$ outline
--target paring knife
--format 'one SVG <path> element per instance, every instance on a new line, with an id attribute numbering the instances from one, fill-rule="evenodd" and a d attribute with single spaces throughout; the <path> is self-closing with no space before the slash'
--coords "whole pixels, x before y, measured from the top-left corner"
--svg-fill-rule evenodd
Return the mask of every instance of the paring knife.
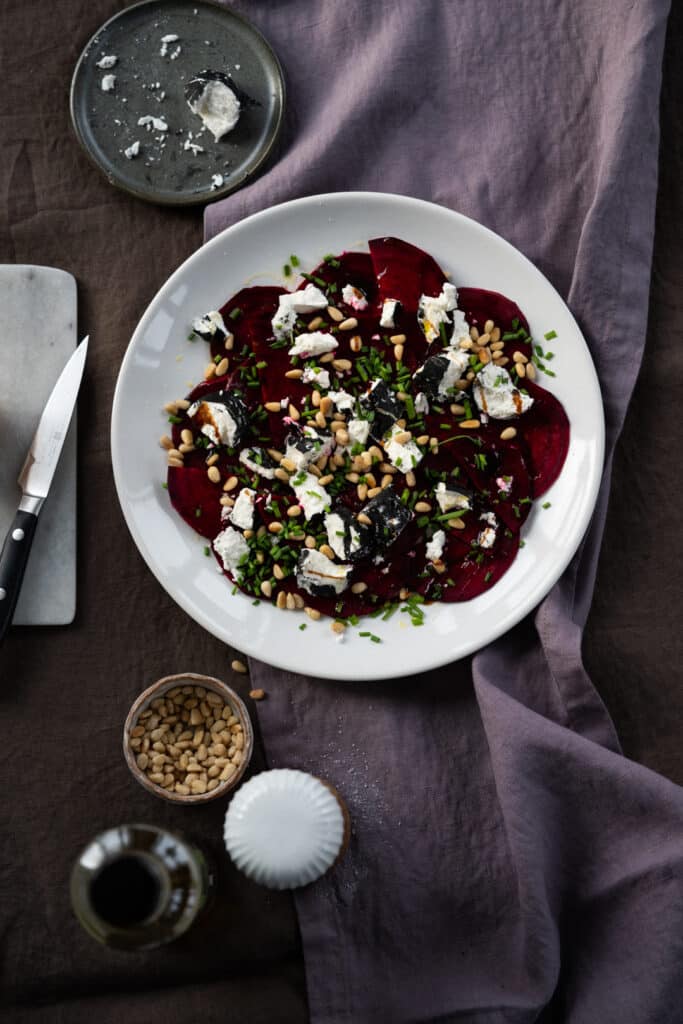
<path id="1" fill-rule="evenodd" d="M 65 366 L 46 404 L 18 479 L 23 495 L 0 554 L 0 643 L 4 637 L 12 621 L 36 528 L 38 516 L 49 491 L 74 410 L 83 373 L 89 340 L 87 336 L 79 345 Z"/>

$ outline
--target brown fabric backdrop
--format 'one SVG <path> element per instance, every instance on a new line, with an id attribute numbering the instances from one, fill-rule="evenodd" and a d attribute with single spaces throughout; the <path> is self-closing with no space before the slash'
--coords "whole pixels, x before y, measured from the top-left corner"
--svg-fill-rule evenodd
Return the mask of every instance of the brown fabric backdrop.
<path id="1" fill-rule="evenodd" d="M 304 972 L 291 898 L 261 890 L 237 876 L 221 853 L 220 830 L 224 804 L 185 811 L 164 804 L 143 792 L 131 779 L 120 753 L 121 726 L 133 696 L 158 676 L 183 669 L 216 674 L 244 692 L 249 688 L 229 670 L 232 654 L 177 609 L 144 567 L 126 530 L 115 495 L 109 456 L 109 416 L 118 367 L 136 321 L 162 281 L 202 240 L 201 212 L 175 212 L 144 205 L 112 190 L 80 152 L 70 132 L 67 85 L 80 49 L 98 25 L 122 6 L 112 0 L 55 0 L 49 11 L 35 0 L 13 0 L 2 5 L 3 102 L 0 111 L 0 257 L 3 261 L 53 265 L 74 273 L 79 283 L 81 335 L 89 331 L 92 343 L 79 412 L 79 585 L 77 621 L 68 629 L 15 629 L 0 652 L 0 714 L 3 724 L 3 827 L 0 860 L 0 928 L 3 962 L 3 996 L 11 1022 L 69 1024 L 125 1017 L 127 1024 L 164 1020 L 172 1024 L 233 1020 L 298 1022 L 307 1020 Z M 681 239 L 681 50 L 683 10 L 673 5 L 664 75 L 662 155 L 648 349 L 615 464 L 611 509 L 585 647 L 586 666 L 612 713 L 626 753 L 683 784 L 683 699 L 677 655 L 681 598 L 681 542 L 677 519 L 681 501 L 679 388 L 683 379 L 683 243 Z M 68 875 L 74 855 L 93 833 L 120 820 L 138 819 L 184 829 L 212 853 L 220 866 L 220 898 L 203 928 L 160 953 L 131 956 L 103 951 L 82 932 L 68 909 Z M 264 766 L 258 751 L 253 767 Z"/>

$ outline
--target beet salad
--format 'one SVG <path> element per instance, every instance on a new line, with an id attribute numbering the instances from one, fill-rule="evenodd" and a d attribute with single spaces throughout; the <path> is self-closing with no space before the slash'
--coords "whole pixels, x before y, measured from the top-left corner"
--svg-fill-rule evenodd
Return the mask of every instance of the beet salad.
<path id="1" fill-rule="evenodd" d="M 219 309 L 197 316 L 191 334 L 209 343 L 212 358 L 201 384 L 166 407 L 173 429 L 162 441 L 168 456 L 168 492 L 174 508 L 208 542 L 205 550 L 240 591 L 284 609 L 304 609 L 313 618 L 329 615 L 336 629 L 364 614 L 389 614 L 400 601 L 419 625 L 424 603 L 466 601 L 493 587 L 513 562 L 520 546 L 520 531 L 533 504 L 558 477 L 569 446 L 569 422 L 561 403 L 537 382 L 538 369 L 551 374 L 543 348 L 532 342 L 524 314 L 513 301 L 491 290 L 457 287 L 427 253 L 401 240 L 387 237 L 370 240 L 369 251 L 327 255 L 313 272 L 298 274 L 299 261 L 292 255 L 284 275 L 297 280 L 291 289 L 258 285 L 240 290 Z"/>

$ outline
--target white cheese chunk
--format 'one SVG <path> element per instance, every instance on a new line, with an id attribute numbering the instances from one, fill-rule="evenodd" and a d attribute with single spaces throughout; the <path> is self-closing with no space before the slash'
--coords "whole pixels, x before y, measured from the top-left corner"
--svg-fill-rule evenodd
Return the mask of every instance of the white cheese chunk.
<path id="1" fill-rule="evenodd" d="M 297 575 L 297 584 L 314 596 L 321 587 L 332 587 L 337 595 L 342 593 L 348 585 L 348 577 L 352 569 L 352 565 L 335 563 L 319 551 L 314 548 L 304 554 Z"/>
<path id="2" fill-rule="evenodd" d="M 144 115 L 139 118 L 137 122 L 138 126 L 146 127 L 148 131 L 154 130 L 161 132 L 168 132 L 168 124 L 164 119 L 149 115 Z"/>
<path id="3" fill-rule="evenodd" d="M 256 492 L 252 489 L 248 487 L 243 487 L 238 496 L 230 513 L 230 521 L 237 527 L 243 530 L 249 530 L 253 528 L 254 518 L 254 507 Z"/>
<path id="4" fill-rule="evenodd" d="M 320 289 L 309 283 L 305 288 L 293 293 L 285 293 L 279 297 L 278 308 L 271 322 L 274 334 L 277 339 L 285 338 L 293 330 L 298 314 L 305 314 L 326 309 L 328 302 L 327 297 Z"/>
<path id="5" fill-rule="evenodd" d="M 355 408 L 356 400 L 353 395 L 343 390 L 339 391 L 329 391 L 327 396 L 332 400 L 337 410 L 341 412 L 345 411 L 349 411 L 353 412 Z"/>
<path id="6" fill-rule="evenodd" d="M 533 404 L 534 400 L 530 395 L 524 394 L 515 387 L 509 374 L 505 368 L 498 367 L 495 363 L 488 363 L 480 370 L 473 383 L 472 394 L 479 409 L 494 419 L 506 420 L 514 418 L 526 412 Z"/>
<path id="7" fill-rule="evenodd" d="M 137 140 L 124 150 L 124 156 L 129 160 L 133 159 L 139 155 L 140 149 L 140 142 Z"/>
<path id="8" fill-rule="evenodd" d="M 476 543 L 480 547 L 486 549 L 490 549 L 495 542 L 497 534 L 498 520 L 494 513 L 488 512 L 480 514 L 480 520 L 484 521 L 488 525 L 479 532 Z"/>
<path id="9" fill-rule="evenodd" d="M 108 70 L 114 67 L 118 61 L 118 57 L 115 55 L 104 55 L 100 60 L 95 63 L 97 67 L 104 70 Z"/>
<path id="10" fill-rule="evenodd" d="M 267 479 L 273 479 L 275 475 L 275 467 L 267 466 L 258 462 L 256 457 L 262 457 L 263 453 L 262 449 L 252 447 L 243 449 L 240 453 L 239 458 L 240 462 L 253 472 Z"/>
<path id="11" fill-rule="evenodd" d="M 314 357 L 318 355 L 333 351 L 338 347 L 338 343 L 334 336 L 328 333 L 316 331 L 314 332 L 301 334 L 296 337 L 294 344 L 288 351 L 289 356 L 298 356 L 304 358 Z"/>
<path id="12" fill-rule="evenodd" d="M 441 560 L 445 544 L 446 536 L 444 530 L 438 530 L 426 546 L 426 557 L 429 561 L 434 562 Z"/>
<path id="13" fill-rule="evenodd" d="M 224 183 L 224 177 L 221 173 L 216 173 L 212 175 L 211 182 L 211 190 L 215 190 L 221 187 Z"/>
<path id="14" fill-rule="evenodd" d="M 303 471 L 290 478 L 289 482 L 304 512 L 304 517 L 306 521 L 323 512 L 331 506 L 331 498 L 325 488 L 320 485 L 317 477 L 310 473 Z"/>
<path id="15" fill-rule="evenodd" d="M 235 443 L 236 437 L 239 427 L 226 407 L 222 404 L 209 401 L 197 401 L 186 411 L 189 417 L 198 419 L 201 424 L 200 430 L 214 445 L 222 444 L 232 447 Z"/>
<path id="16" fill-rule="evenodd" d="M 469 353 L 461 350 L 446 349 L 439 353 L 448 359 L 448 365 L 438 387 L 438 397 L 446 397 L 448 390 L 453 388 L 456 382 L 464 376 L 469 366 Z"/>
<path id="17" fill-rule="evenodd" d="M 416 396 L 414 402 L 414 408 L 418 414 L 428 414 L 430 410 L 429 402 L 427 397 L 423 392 L 419 392 Z"/>
<path id="18" fill-rule="evenodd" d="M 340 560 L 346 558 L 345 545 L 345 525 L 344 521 L 338 513 L 333 512 L 326 515 L 324 522 L 329 545 Z"/>
<path id="19" fill-rule="evenodd" d="M 450 324 L 448 313 L 457 308 L 458 296 L 455 286 L 447 282 L 442 285 L 441 295 L 434 297 L 425 295 L 421 296 L 418 307 L 418 320 L 428 342 L 432 343 L 440 334 L 440 323 Z"/>
<path id="20" fill-rule="evenodd" d="M 361 290 L 347 283 L 342 290 L 342 299 L 344 303 L 350 306 L 357 311 L 364 311 L 368 306 L 368 302 L 365 296 Z"/>
<path id="21" fill-rule="evenodd" d="M 453 325 L 451 335 L 449 342 L 449 346 L 457 346 L 462 341 L 469 340 L 470 336 L 470 326 L 465 317 L 464 313 L 458 309 L 452 310 L 452 319 Z"/>
<path id="22" fill-rule="evenodd" d="M 402 443 L 395 441 L 395 436 L 403 433 L 403 429 L 396 424 L 393 424 L 383 442 L 386 455 L 389 462 L 403 473 L 411 471 L 419 464 L 423 457 L 423 453 L 417 444 L 412 440 Z"/>
<path id="23" fill-rule="evenodd" d="M 395 329 L 395 320 L 400 304 L 399 300 L 389 298 L 384 300 L 380 320 L 380 327 L 388 329 Z"/>
<path id="24" fill-rule="evenodd" d="M 349 442 L 351 446 L 358 444 L 365 445 L 367 441 L 369 433 L 370 425 L 369 421 L 360 419 L 350 419 L 347 426 L 347 430 L 349 437 Z"/>
<path id="25" fill-rule="evenodd" d="M 214 311 L 207 312 L 205 315 L 194 318 L 191 325 L 193 330 L 202 335 L 207 335 L 214 336 L 218 330 L 227 337 L 228 332 L 223 319 L 219 311 Z"/>
<path id="26" fill-rule="evenodd" d="M 445 483 L 439 482 L 435 490 L 435 494 L 436 500 L 442 513 L 446 513 L 454 509 L 460 509 L 469 510 L 471 506 L 468 496 L 456 490 L 451 490 L 447 489 Z"/>
<path id="27" fill-rule="evenodd" d="M 198 98 L 187 101 L 191 111 L 201 119 L 204 125 L 212 134 L 216 142 L 234 129 L 238 122 L 241 110 L 241 104 L 235 93 L 226 83 L 219 80 L 207 80 Z"/>
<path id="28" fill-rule="evenodd" d="M 243 564 L 242 560 L 246 560 L 249 553 L 249 547 L 247 542 L 239 531 L 227 526 L 213 541 L 213 549 L 220 558 L 225 569 L 234 574 L 238 579 L 244 574 L 240 569 Z"/>
<path id="29" fill-rule="evenodd" d="M 116 81 L 116 75 L 112 74 L 107 74 L 102 77 L 101 84 L 101 90 L 105 92 L 109 92 L 114 90 Z"/>
<path id="30" fill-rule="evenodd" d="M 285 456 L 300 470 L 306 469 L 309 464 L 331 453 L 334 446 L 334 439 L 330 436 L 321 436 L 315 428 L 307 426 L 303 428 L 303 435 L 313 443 L 309 446 L 304 445 L 303 450 L 294 444 L 286 444 Z"/>
<path id="31" fill-rule="evenodd" d="M 302 383 L 309 384 L 316 384 L 322 389 L 327 390 L 330 385 L 330 376 L 328 370 L 316 367 L 305 367 L 301 379 Z"/>

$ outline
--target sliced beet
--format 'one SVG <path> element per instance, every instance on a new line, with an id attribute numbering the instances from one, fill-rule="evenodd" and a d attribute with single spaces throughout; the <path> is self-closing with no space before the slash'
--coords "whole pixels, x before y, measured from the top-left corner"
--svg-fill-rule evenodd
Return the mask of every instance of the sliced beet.
<path id="1" fill-rule="evenodd" d="M 379 297 L 382 302 L 387 298 L 399 299 L 406 314 L 416 315 L 420 298 L 423 294 L 433 296 L 438 296 L 447 278 L 435 260 L 423 250 L 400 239 L 389 237 L 371 239 L 369 243 L 370 252 L 379 289 Z"/>
<path id="2" fill-rule="evenodd" d="M 203 537 L 213 539 L 222 529 L 220 498 L 222 491 L 208 479 L 205 466 L 185 466 L 181 467 L 169 467 L 167 479 L 169 496 L 173 506 L 187 524 Z"/>
<path id="3" fill-rule="evenodd" d="M 502 334 L 521 332 L 528 334 L 528 322 L 517 304 L 502 294 L 491 290 L 476 288 L 463 287 L 458 289 L 458 307 L 463 311 L 470 326 L 475 326 L 482 334 L 485 322 L 491 318 Z M 513 342 L 514 349 L 521 352 L 529 358 L 531 354 L 531 345 L 521 337 Z"/>
<path id="4" fill-rule="evenodd" d="M 548 391 L 531 381 L 526 380 L 525 388 L 534 399 L 534 404 L 520 420 L 521 434 L 528 449 L 528 461 L 531 473 L 531 482 L 533 489 L 533 497 L 538 498 L 552 485 L 559 475 L 565 460 L 569 446 L 570 436 L 569 420 L 562 404 Z"/>

